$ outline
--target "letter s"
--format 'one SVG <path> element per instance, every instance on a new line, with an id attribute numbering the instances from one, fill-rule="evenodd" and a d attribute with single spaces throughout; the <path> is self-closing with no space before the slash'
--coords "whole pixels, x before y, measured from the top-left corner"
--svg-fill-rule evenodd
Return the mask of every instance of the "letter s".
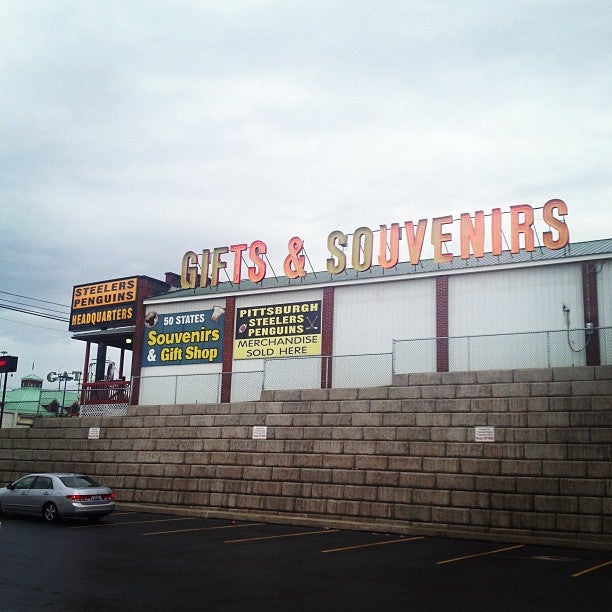
<path id="1" fill-rule="evenodd" d="M 569 229 L 563 220 L 559 219 L 554 216 L 554 211 L 558 211 L 559 215 L 563 216 L 569 213 L 565 202 L 559 199 L 552 199 L 545 204 L 543 210 L 543 220 L 552 228 L 556 230 L 559 234 L 557 240 L 554 240 L 552 231 L 547 231 L 543 233 L 543 241 L 545 246 L 552 250 L 557 250 L 562 248 L 569 243 Z"/>
<path id="2" fill-rule="evenodd" d="M 328 250 L 333 257 L 327 258 L 327 271 L 331 274 L 337 274 L 343 272 L 346 268 L 346 255 L 338 246 L 347 247 L 347 236 L 339 230 L 335 230 L 329 234 L 327 241 Z"/>

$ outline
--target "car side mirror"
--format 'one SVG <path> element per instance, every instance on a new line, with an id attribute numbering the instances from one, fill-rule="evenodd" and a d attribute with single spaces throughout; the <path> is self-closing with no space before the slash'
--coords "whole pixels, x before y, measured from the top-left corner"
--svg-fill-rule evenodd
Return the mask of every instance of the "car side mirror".
<path id="1" fill-rule="evenodd" d="M 12 490 L 14 489 L 14 485 L 13 483 L 9 483 L 7 486 L 7 489 Z"/>

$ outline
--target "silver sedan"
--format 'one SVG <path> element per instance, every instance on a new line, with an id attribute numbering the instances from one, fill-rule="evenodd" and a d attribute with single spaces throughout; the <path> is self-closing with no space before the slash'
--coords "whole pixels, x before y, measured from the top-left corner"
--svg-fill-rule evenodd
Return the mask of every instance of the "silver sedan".
<path id="1" fill-rule="evenodd" d="M 0 512 L 41 516 L 46 522 L 53 522 L 62 517 L 84 517 L 94 521 L 113 512 L 115 507 L 114 492 L 109 488 L 101 485 L 90 477 L 81 474 L 65 473 L 38 473 L 25 476 L 0 489 Z"/>

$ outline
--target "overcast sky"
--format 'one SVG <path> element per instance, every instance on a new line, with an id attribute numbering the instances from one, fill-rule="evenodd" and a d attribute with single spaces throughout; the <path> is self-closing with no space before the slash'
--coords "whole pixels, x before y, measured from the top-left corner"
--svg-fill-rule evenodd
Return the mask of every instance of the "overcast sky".
<path id="1" fill-rule="evenodd" d="M 139 274 L 163 279 L 166 271 L 179 271 L 184 251 L 263 240 L 278 273 L 292 235 L 301 236 L 315 270 L 324 270 L 328 233 L 459 213 L 527 203 L 537 208 L 557 196 L 567 202 L 571 242 L 611 237 L 612 82 L 611 45 L 612 6 L 609 1 L 333 1 L 81 1 L 5 0 L 0 3 L 0 257 L 0 298 L 23 301 L 7 292 L 69 305 L 73 285 Z M 9 389 L 32 370 L 41 377 L 54 370 L 82 370 L 85 344 L 71 339 L 65 324 L 0 309 L 0 349 L 18 356 L 20 368 Z"/>

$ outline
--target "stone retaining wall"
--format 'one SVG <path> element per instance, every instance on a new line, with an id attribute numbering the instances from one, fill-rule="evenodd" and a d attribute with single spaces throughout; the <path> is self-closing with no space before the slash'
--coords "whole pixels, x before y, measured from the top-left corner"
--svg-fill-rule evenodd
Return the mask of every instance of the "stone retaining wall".
<path id="1" fill-rule="evenodd" d="M 94 475 L 116 489 L 119 502 L 155 509 L 286 522 L 393 531 L 403 533 L 433 533 L 510 541 L 537 541 L 612 549 L 612 366 L 556 369 L 397 375 L 391 387 L 263 392 L 259 402 L 174 406 L 133 406 L 125 418 L 39 418 L 32 429 L 0 429 L 0 481 L 8 481 L 31 471 L 81 471 Z M 476 427 L 493 427 L 494 441 L 475 442 Z M 252 440 L 254 426 L 267 425 L 266 440 Z M 89 427 L 101 427 L 100 440 L 88 440 Z"/>

